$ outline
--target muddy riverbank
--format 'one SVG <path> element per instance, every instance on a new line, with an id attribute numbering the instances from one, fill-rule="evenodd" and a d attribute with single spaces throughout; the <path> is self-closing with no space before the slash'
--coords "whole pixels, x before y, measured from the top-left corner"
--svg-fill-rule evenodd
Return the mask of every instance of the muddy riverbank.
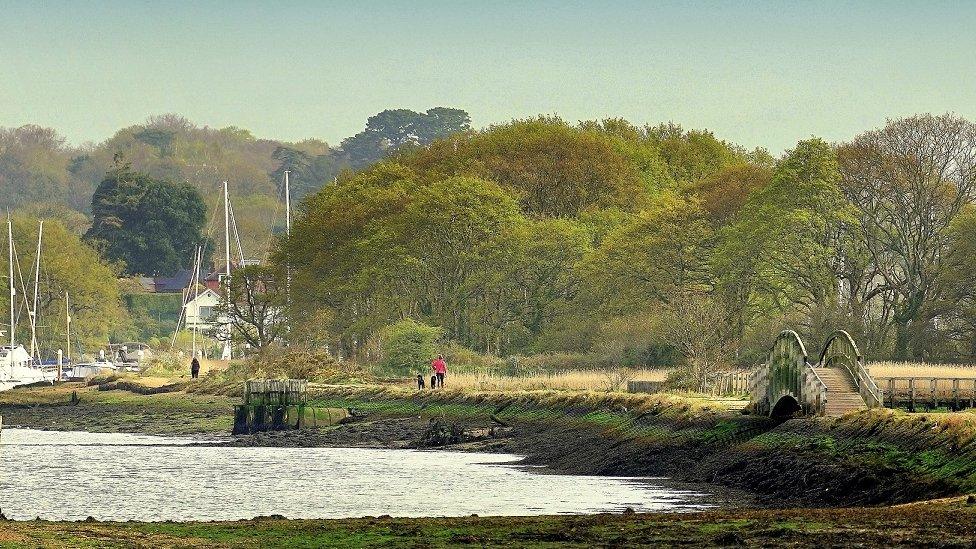
<path id="1" fill-rule="evenodd" d="M 616 514 L 526 517 L 406 518 L 376 517 L 336 520 L 289 520 L 271 517 L 229 522 L 183 523 L 157 523 L 51 522 L 37 521 L 0 523 L 0 545 L 78 547 L 105 546 L 154 547 L 385 547 L 636 547 L 659 546 L 721 547 L 738 546 L 763 547 L 915 547 L 969 548 L 976 534 L 976 507 L 963 499 L 897 507 L 867 508 L 756 510 L 735 510 L 674 514 Z"/>

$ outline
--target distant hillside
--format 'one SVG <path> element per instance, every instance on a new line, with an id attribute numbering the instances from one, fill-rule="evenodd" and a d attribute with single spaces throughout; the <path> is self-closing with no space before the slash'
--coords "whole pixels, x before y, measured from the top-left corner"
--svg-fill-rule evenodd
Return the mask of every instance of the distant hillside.
<path id="1" fill-rule="evenodd" d="M 436 138 L 470 129 L 470 119 L 464 110 L 434 107 L 423 114 L 403 109 L 387 110 L 369 118 L 365 130 L 334 147 L 314 137 L 293 143 L 256 137 L 247 130 L 233 126 L 219 129 L 199 126 L 177 114 L 151 116 L 143 123 L 124 128 L 102 143 L 73 147 L 55 129 L 29 125 L 16 128 L 0 128 L 0 209 L 25 210 L 34 215 L 64 219 L 69 227 L 79 233 L 86 231 L 93 192 L 108 170 L 120 163 L 131 163 L 132 169 L 158 178 L 189 182 L 200 190 L 212 211 L 218 201 L 221 182 L 228 180 L 246 254 L 257 256 L 265 254 L 273 229 L 283 224 L 283 172 L 290 169 L 293 199 L 298 200 L 333 180 L 341 170 L 365 168 L 405 144 L 426 145 Z"/>

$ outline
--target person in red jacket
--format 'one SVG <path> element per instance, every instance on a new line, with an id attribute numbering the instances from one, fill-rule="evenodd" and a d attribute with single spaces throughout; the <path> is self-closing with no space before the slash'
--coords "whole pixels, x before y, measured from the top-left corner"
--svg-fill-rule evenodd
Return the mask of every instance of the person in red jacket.
<path id="1" fill-rule="evenodd" d="M 442 355 L 438 355 L 437 359 L 432 362 L 432 368 L 436 376 L 437 386 L 443 388 L 444 380 L 447 370 L 447 366 L 444 360 Z"/>

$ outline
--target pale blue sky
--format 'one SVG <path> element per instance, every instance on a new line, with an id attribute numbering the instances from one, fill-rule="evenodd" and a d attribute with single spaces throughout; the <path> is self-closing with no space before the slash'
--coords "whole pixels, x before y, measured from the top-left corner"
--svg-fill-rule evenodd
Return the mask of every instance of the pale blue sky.
<path id="1" fill-rule="evenodd" d="M 389 107 L 455 106 L 469 111 L 477 127 L 539 113 L 556 113 L 571 121 L 619 115 L 639 123 L 673 120 L 688 127 L 709 128 L 721 137 L 749 146 L 767 146 L 775 153 L 812 134 L 840 141 L 893 117 L 926 111 L 952 111 L 976 120 L 976 3 L 950 2 L 437 2 L 243 2 L 67 2 L 0 1 L 0 127 L 34 123 L 58 128 L 74 143 L 105 140 L 118 128 L 141 122 L 149 115 L 177 111 L 200 125 L 246 127 L 259 136 L 291 140 L 315 136 L 333 143 L 362 129 L 367 116 Z"/>

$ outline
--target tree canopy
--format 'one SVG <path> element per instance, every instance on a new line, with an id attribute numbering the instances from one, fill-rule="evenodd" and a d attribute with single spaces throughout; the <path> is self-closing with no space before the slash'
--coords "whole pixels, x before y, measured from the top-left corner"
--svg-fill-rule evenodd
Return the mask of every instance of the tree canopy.
<path id="1" fill-rule="evenodd" d="M 287 272 L 292 280 L 286 310 L 294 329 L 277 332 L 271 339 L 300 337 L 353 357 L 370 354 L 388 326 L 407 320 L 436 328 L 446 341 L 497 356 L 563 351 L 603 353 L 645 365 L 669 357 L 713 368 L 715 347 L 744 364 L 757 359 L 778 330 L 789 326 L 815 342 L 837 326 L 851 330 L 871 357 L 976 361 L 973 226 L 976 197 L 976 124 L 955 115 L 920 115 L 894 120 L 842 144 L 811 137 L 775 158 L 763 149 L 748 150 L 707 131 L 670 123 L 640 126 L 619 118 L 572 123 L 553 116 L 534 117 L 474 130 L 465 111 L 436 107 L 423 113 L 393 108 L 368 119 L 365 130 L 334 147 L 316 139 L 289 143 L 259 139 L 239 128 L 200 128 L 180 116 L 164 115 L 122 130 L 103 144 L 72 149 L 53 131 L 32 127 L 0 131 L 0 185 L 9 204 L 36 215 L 57 215 L 81 232 L 85 222 L 64 208 L 84 209 L 88 195 L 94 220 L 85 238 L 129 273 L 164 274 L 189 263 L 198 242 L 222 180 L 229 179 L 245 255 L 259 259 L 273 246 L 272 264 L 253 288 L 268 288 Z M 705 350 L 685 339 L 660 335 L 695 319 L 723 327 Z M 290 239 L 283 236 L 283 171 L 290 171 L 296 215 Z M 306 319 L 319 319 L 322 325 L 308 330 Z"/>
<path id="2" fill-rule="evenodd" d="M 126 165 L 107 174 L 92 198 L 93 225 L 85 235 L 87 240 L 103 251 L 108 260 L 122 263 L 126 273 L 152 276 L 169 275 L 192 264 L 197 246 L 203 244 L 202 230 L 206 221 L 206 208 L 197 190 L 187 183 L 174 183 L 153 178 L 147 175 L 131 171 Z"/>
<path id="3" fill-rule="evenodd" d="M 57 349 L 67 349 L 65 295 L 69 295 L 72 347 L 75 351 L 93 353 L 118 329 L 126 322 L 127 314 L 122 305 L 117 268 L 100 257 L 98 253 L 65 227 L 59 219 L 44 219 L 38 291 L 38 342 L 42 357 L 51 357 Z M 33 267 L 35 263 L 38 228 L 38 218 L 14 215 L 13 220 L 13 232 L 17 257 L 15 276 L 17 284 L 17 341 L 28 347 L 30 342 L 30 319 L 29 312 L 33 295 Z M 3 311 L 9 310 L 9 300 L 6 292 L 0 292 Z"/>
<path id="4" fill-rule="evenodd" d="M 405 148 L 366 170 L 340 175 L 336 184 L 309 196 L 291 238 L 283 242 L 275 259 L 291 266 L 301 311 L 329 311 L 336 344 L 355 356 L 388 325 L 407 318 L 444 329 L 444 337 L 482 352 L 503 355 L 548 351 L 598 351 L 650 360 L 670 355 L 713 368 L 716 358 L 686 338 L 660 338 L 667 329 L 700 318 L 724 327 L 713 343 L 737 361 L 755 361 L 778 330 L 791 326 L 815 341 L 839 326 L 851 330 L 875 357 L 967 357 L 976 348 L 971 287 L 974 260 L 968 234 L 973 224 L 974 124 L 952 115 L 900 119 L 836 146 L 817 138 L 804 140 L 775 160 L 763 149 L 749 151 L 704 132 L 671 124 L 639 127 L 619 118 L 571 124 L 555 117 L 540 117 L 452 135 L 423 147 Z"/>

